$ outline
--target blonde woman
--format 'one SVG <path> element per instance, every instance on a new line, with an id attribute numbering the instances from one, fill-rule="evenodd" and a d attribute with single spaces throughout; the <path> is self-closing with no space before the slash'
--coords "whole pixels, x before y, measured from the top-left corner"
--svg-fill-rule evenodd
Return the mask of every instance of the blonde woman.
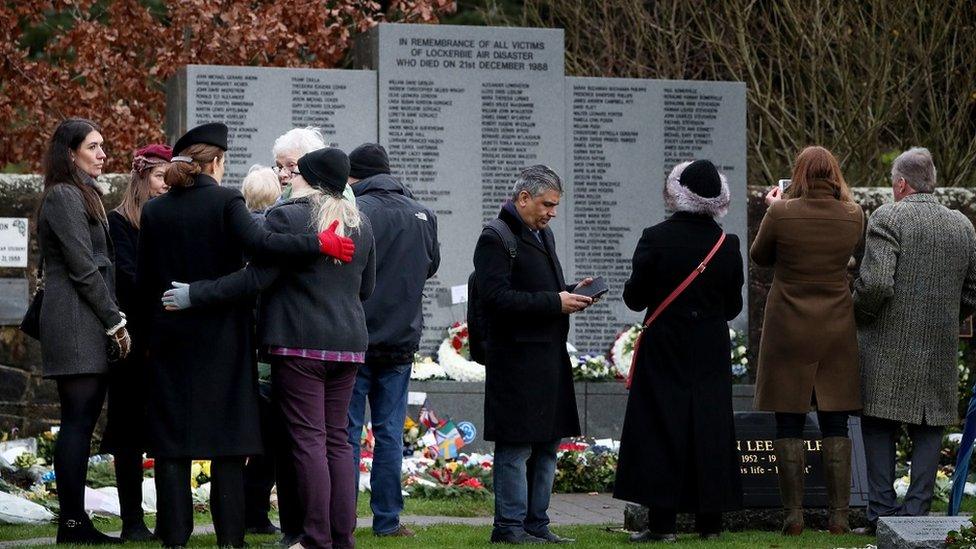
<path id="1" fill-rule="evenodd" d="M 282 193 L 282 189 L 278 178 L 273 169 L 256 163 L 249 170 L 242 183 L 241 190 L 248 210 L 252 213 L 263 219 L 264 212 L 278 200 Z"/>
<path id="2" fill-rule="evenodd" d="M 250 293 L 262 291 L 258 325 L 259 344 L 271 360 L 273 384 L 293 442 L 293 454 L 301 499 L 305 508 L 301 545 L 305 547 L 354 547 L 353 533 L 356 523 L 354 462 L 347 436 L 348 408 L 359 364 L 364 363 L 368 340 L 363 301 L 372 293 L 375 276 L 375 255 L 372 229 L 366 217 L 341 195 L 349 174 L 349 158 L 339 149 L 326 148 L 302 156 L 292 173 L 292 196 L 267 212 L 267 226 L 273 232 L 293 234 L 314 233 L 327 228 L 354 240 L 355 252 L 350 264 L 323 257 L 314 261 L 284 265 L 256 261 L 234 274 L 215 281 L 200 281 L 190 284 L 190 301 L 193 307 L 205 307 L 232 301 Z"/>

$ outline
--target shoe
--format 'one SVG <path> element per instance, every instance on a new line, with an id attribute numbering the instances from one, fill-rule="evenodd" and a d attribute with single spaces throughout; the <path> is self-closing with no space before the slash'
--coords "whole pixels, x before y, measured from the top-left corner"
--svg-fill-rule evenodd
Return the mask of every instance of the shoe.
<path id="1" fill-rule="evenodd" d="M 121 540 L 125 542 L 142 542 L 155 541 L 159 538 L 151 531 L 147 527 L 142 521 L 128 526 L 123 526 L 120 537 Z"/>
<path id="2" fill-rule="evenodd" d="M 563 537 L 556 534 L 547 528 L 547 529 L 538 532 L 526 531 L 528 534 L 544 540 L 548 543 L 562 544 L 563 543 L 574 543 L 576 540 L 572 538 Z"/>
<path id="3" fill-rule="evenodd" d="M 245 527 L 246 534 L 272 535 L 280 533 L 282 531 L 267 519 L 266 518 L 264 524 L 249 525 Z"/>
<path id="4" fill-rule="evenodd" d="M 546 540 L 532 535 L 522 530 L 520 531 L 505 533 L 500 533 L 493 531 L 491 535 L 491 543 L 516 544 L 543 544 L 548 543 Z"/>
<path id="5" fill-rule="evenodd" d="M 828 531 L 834 535 L 846 534 L 851 532 L 848 519 L 849 511 L 851 476 L 851 440 L 846 437 L 824 437 L 822 449 L 824 468 L 824 475 L 827 493 L 828 509 Z"/>
<path id="6" fill-rule="evenodd" d="M 877 536 L 877 526 L 875 522 L 870 522 L 867 526 L 855 528 L 851 532 L 856 535 L 873 536 Z"/>
<path id="7" fill-rule="evenodd" d="M 57 544 L 91 545 L 114 544 L 121 544 L 124 542 L 119 538 L 107 536 L 96 529 L 89 518 L 87 516 L 80 520 L 69 519 L 59 522 L 56 539 Z"/>
<path id="8" fill-rule="evenodd" d="M 300 542 L 302 534 L 284 534 L 278 543 L 279 546 L 288 548 Z"/>
<path id="9" fill-rule="evenodd" d="M 411 530 L 405 526 L 401 524 L 395 530 L 388 533 L 374 533 L 375 536 L 380 537 L 415 537 L 415 533 Z"/>
<path id="10" fill-rule="evenodd" d="M 798 536 L 803 532 L 805 526 L 802 506 L 805 478 L 805 449 L 804 440 L 797 438 L 774 439 L 774 452 L 778 469 L 778 480 L 781 499 L 785 514 L 782 530 L 783 535 Z"/>
<path id="11" fill-rule="evenodd" d="M 651 542 L 674 543 L 678 540 L 675 533 L 659 533 L 648 530 L 646 530 L 633 534 L 629 537 L 629 541 L 633 543 L 647 543 Z"/>

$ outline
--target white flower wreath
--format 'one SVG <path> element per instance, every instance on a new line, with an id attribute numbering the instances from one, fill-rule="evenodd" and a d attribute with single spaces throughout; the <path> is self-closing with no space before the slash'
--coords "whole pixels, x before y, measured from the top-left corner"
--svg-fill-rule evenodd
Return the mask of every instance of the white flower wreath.
<path id="1" fill-rule="evenodd" d="M 449 378 L 457 381 L 470 382 L 481 382 L 485 380 L 485 366 L 477 362 L 464 358 L 452 345 L 451 338 L 447 338 L 441 344 L 438 350 L 438 359 L 441 367 Z"/>

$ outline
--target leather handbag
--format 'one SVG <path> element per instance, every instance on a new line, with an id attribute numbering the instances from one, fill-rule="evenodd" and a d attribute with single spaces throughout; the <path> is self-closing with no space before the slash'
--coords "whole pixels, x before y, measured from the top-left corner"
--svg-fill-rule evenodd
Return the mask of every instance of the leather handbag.
<path id="1" fill-rule="evenodd" d="M 39 340 L 40 334 L 40 316 L 44 293 L 43 266 L 43 259 L 38 271 L 38 283 L 31 301 L 20 325 L 20 330 L 33 339 Z"/>
<path id="2" fill-rule="evenodd" d="M 679 296 L 684 292 L 687 288 L 705 269 L 710 261 L 720 248 L 726 238 L 726 233 L 722 232 L 714 246 L 704 259 L 684 280 L 679 286 L 675 288 L 667 298 L 663 300 L 643 325 L 640 333 L 635 341 L 632 356 L 632 362 L 630 366 L 626 383 L 626 388 L 630 389 L 632 383 L 634 372 L 636 368 L 640 343 L 645 331 L 668 306 Z"/>

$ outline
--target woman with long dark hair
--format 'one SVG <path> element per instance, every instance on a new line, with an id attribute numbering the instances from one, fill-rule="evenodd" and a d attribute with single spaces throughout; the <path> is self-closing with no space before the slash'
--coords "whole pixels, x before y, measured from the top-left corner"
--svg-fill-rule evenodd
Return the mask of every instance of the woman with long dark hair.
<path id="1" fill-rule="evenodd" d="M 848 519 L 851 475 L 851 443 L 848 433 L 848 417 L 862 408 L 857 337 L 852 297 L 847 276 L 848 264 L 864 233 L 864 215 L 859 205 L 854 202 L 835 156 L 824 147 L 812 146 L 801 151 L 795 161 L 791 183 L 784 196 L 777 186 L 766 195 L 768 208 L 749 253 L 755 264 L 774 268 L 773 282 L 767 297 L 757 373 L 755 409 L 776 412 L 776 435 L 774 446 L 781 498 L 786 513 L 782 533 L 797 536 L 804 530 L 802 504 L 805 480 L 806 450 L 803 433 L 807 412 L 816 407 L 822 438 L 822 453 L 829 511 L 828 530 L 838 535 L 850 531 Z"/>
<path id="2" fill-rule="evenodd" d="M 54 462 L 60 508 L 57 542 L 77 544 L 121 543 L 119 539 L 106 536 L 95 529 L 84 510 L 84 492 L 92 434 L 104 402 L 107 384 L 109 338 L 114 339 L 122 357 L 129 352 L 129 340 L 125 319 L 114 299 L 113 250 L 100 190 L 93 179 L 101 174 L 106 157 L 98 125 L 88 120 L 71 118 L 60 123 L 50 141 L 44 161 L 44 189 L 38 215 L 38 231 L 45 291 L 40 314 L 40 336 L 44 377 L 56 380 L 61 410 L 61 424 L 54 454 Z"/>
<path id="3" fill-rule="evenodd" d="M 120 307 L 127 312 L 128 327 L 133 335 L 134 346 L 131 355 L 110 370 L 108 392 L 108 419 L 101 447 L 102 452 L 113 454 L 120 504 L 122 523 L 121 538 L 126 541 L 147 541 L 154 537 L 145 525 L 142 507 L 142 455 L 146 451 L 145 358 L 147 350 L 143 316 L 136 306 L 135 281 L 141 210 L 145 203 L 169 190 L 163 178 L 173 151 L 166 144 L 152 144 L 135 151 L 132 163 L 129 182 L 120 205 L 107 214 L 110 232 L 115 249 L 116 297 Z"/>

